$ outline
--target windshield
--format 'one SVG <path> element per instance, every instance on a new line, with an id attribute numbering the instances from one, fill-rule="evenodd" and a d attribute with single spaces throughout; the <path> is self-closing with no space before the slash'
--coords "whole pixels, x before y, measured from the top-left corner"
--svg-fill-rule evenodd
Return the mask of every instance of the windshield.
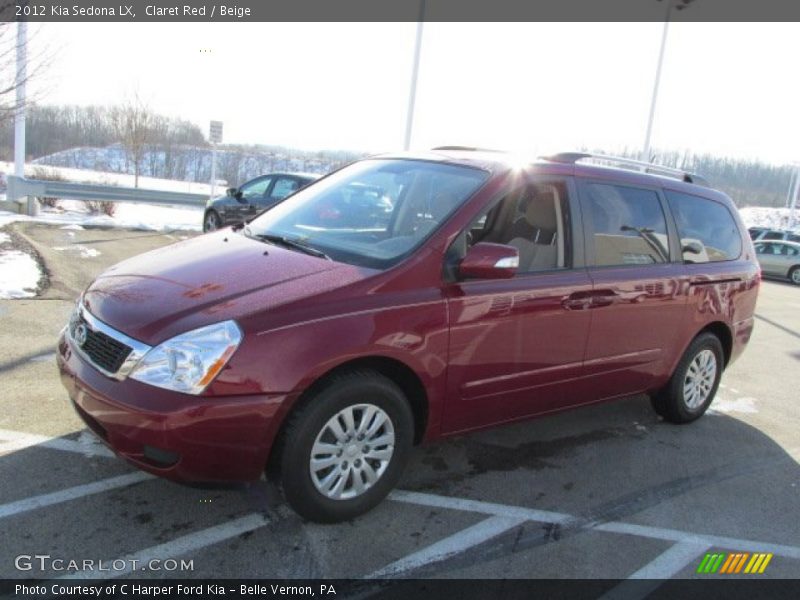
<path id="1" fill-rule="evenodd" d="M 244 230 L 245 235 L 273 243 L 282 242 L 299 250 L 300 244 L 336 261 L 375 268 L 385 268 L 394 264 L 423 242 L 448 216 L 480 187 L 489 175 L 480 169 L 417 160 L 371 159 L 355 163 L 305 188 L 251 222 Z"/>

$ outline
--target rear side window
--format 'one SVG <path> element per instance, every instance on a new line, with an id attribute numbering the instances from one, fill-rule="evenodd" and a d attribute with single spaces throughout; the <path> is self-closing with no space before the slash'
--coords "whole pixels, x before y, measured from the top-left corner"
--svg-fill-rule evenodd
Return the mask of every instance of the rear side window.
<path id="1" fill-rule="evenodd" d="M 675 220 L 680 238 L 684 261 L 694 263 L 716 262 L 736 259 L 740 256 L 742 248 L 741 237 L 735 221 L 727 207 L 713 200 L 667 190 L 666 195 Z"/>
<path id="2" fill-rule="evenodd" d="M 670 261 L 666 219 L 657 193 L 651 190 L 624 186 L 592 183 L 586 185 L 588 203 L 591 216 L 591 234 L 594 242 L 595 264 L 600 266 L 642 265 L 664 263 Z"/>
<path id="3" fill-rule="evenodd" d="M 271 193 L 271 197 L 274 199 L 282 199 L 284 198 L 298 189 L 299 185 L 297 181 L 293 179 L 283 177 L 285 178 L 278 178 Z"/>

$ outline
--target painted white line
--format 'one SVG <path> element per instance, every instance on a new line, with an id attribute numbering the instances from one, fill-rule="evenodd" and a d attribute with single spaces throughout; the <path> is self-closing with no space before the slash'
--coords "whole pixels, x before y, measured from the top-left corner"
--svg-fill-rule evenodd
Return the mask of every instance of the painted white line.
<path id="1" fill-rule="evenodd" d="M 391 500 L 418 505 L 480 513 L 511 518 L 563 524 L 577 519 L 573 516 L 566 514 L 481 501 L 441 496 L 426 493 L 403 491 L 398 490 L 393 492 L 389 496 Z"/>
<path id="2" fill-rule="evenodd" d="M 800 547 L 729 537 L 704 534 L 698 534 L 677 530 L 640 525 L 618 522 L 611 522 L 596 525 L 594 529 L 604 531 L 679 542 L 695 543 L 700 545 L 730 549 L 745 549 L 751 552 L 770 552 L 776 555 L 794 559 L 800 559 Z"/>
<path id="3" fill-rule="evenodd" d="M 57 492 L 26 498 L 18 501 L 0 505 L 0 519 L 37 509 L 108 491 L 112 489 L 129 486 L 155 477 L 142 471 L 102 480 L 61 490 Z"/>
<path id="4" fill-rule="evenodd" d="M 77 440 L 72 440 L 9 430 L 0 430 L 0 454 L 12 452 L 35 446 L 50 449 L 78 453 L 89 457 L 97 456 L 113 458 L 115 454 L 107 448 L 92 434 L 86 431 L 82 432 Z"/>
<path id="5" fill-rule="evenodd" d="M 672 577 L 692 562 L 702 554 L 710 547 L 706 545 L 683 541 L 675 544 L 652 561 L 635 572 L 630 575 L 628 579 L 666 579 Z"/>
<path id="6" fill-rule="evenodd" d="M 525 522 L 525 518 L 513 518 L 494 516 L 456 533 L 388 565 L 366 577 L 370 579 L 392 576 L 446 559 L 497 536 Z"/>
<path id="7" fill-rule="evenodd" d="M 701 554 L 707 550 L 708 546 L 691 542 L 680 542 L 675 544 L 652 561 L 629 576 L 627 581 L 622 582 L 600 597 L 600 600 L 636 600 L 646 598 L 660 585 L 660 580 L 670 579 L 688 565 L 697 559 Z"/>
<path id="8" fill-rule="evenodd" d="M 146 570 L 152 561 L 160 561 L 159 565 L 162 569 L 165 560 L 182 556 L 262 527 L 270 521 L 265 516 L 258 514 L 251 514 L 232 521 L 191 533 L 162 544 L 158 545 L 115 559 L 101 562 L 106 568 L 98 568 L 76 572 L 61 577 L 58 579 L 88 579 L 99 578 L 108 579 L 123 576 L 131 573 L 135 570 Z M 112 568 L 108 565 L 120 565 L 120 569 L 106 570 Z"/>
<path id="9" fill-rule="evenodd" d="M 704 534 L 698 534 L 677 530 L 615 521 L 611 522 L 587 524 L 586 528 L 595 530 L 677 542 L 684 542 L 711 547 L 734 549 L 744 548 L 752 552 L 771 552 L 777 555 L 800 560 L 800 547 L 729 537 Z M 465 511 L 510 518 L 519 518 L 528 520 L 566 524 L 582 522 L 579 518 L 572 515 L 473 500 L 406 491 L 395 491 L 390 494 L 389 499 L 417 505 Z"/>

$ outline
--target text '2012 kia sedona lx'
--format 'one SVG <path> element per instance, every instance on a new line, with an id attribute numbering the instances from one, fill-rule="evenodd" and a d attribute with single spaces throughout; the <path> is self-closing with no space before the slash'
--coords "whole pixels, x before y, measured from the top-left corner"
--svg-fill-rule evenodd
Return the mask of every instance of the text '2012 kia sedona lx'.
<path id="1" fill-rule="evenodd" d="M 348 519 L 378 504 L 397 482 L 414 444 L 623 396 L 648 393 L 657 412 L 667 421 L 684 424 L 701 416 L 712 401 L 724 369 L 741 353 L 751 334 L 760 274 L 749 236 L 728 196 L 696 183 L 691 175 L 651 166 L 603 167 L 597 157 L 567 153 L 525 164 L 499 153 L 443 148 L 425 154 L 384 156 L 359 161 L 323 178 L 243 226 L 225 229 L 131 258 L 107 270 L 85 290 L 57 348 L 63 382 L 79 415 L 116 453 L 141 469 L 175 480 L 194 482 L 235 482 L 275 476 L 289 504 L 304 517 L 322 522 Z M 347 207 L 336 199 L 355 184 L 382 191 L 384 209 L 363 217 L 328 219 L 327 206 Z"/>

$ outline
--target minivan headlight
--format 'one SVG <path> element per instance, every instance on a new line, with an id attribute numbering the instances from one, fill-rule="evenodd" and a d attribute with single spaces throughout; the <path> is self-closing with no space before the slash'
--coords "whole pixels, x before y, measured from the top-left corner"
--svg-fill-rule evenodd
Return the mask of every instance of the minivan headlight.
<path id="1" fill-rule="evenodd" d="M 129 377 L 147 384 L 162 388 L 196 395 L 202 393 L 227 363 L 241 342 L 242 333 L 235 321 L 230 320 L 199 328 L 179 335 L 160 344 L 149 351 L 134 368 Z"/>

